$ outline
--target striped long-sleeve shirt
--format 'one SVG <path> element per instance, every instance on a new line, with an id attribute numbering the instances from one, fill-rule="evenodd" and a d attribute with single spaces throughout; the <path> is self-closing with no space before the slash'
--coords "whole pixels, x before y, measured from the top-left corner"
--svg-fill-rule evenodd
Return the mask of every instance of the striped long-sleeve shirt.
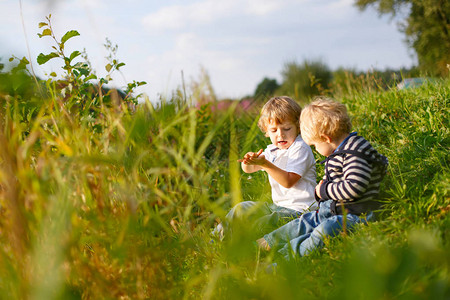
<path id="1" fill-rule="evenodd" d="M 386 157 L 380 154 L 371 146 L 369 142 L 362 137 L 355 134 L 349 136 L 340 147 L 325 160 L 325 175 L 323 179 L 323 183 L 320 188 L 320 201 L 333 200 L 332 209 L 335 214 L 342 214 L 342 207 L 345 207 L 348 213 L 357 214 L 366 213 L 378 207 L 380 203 L 376 202 L 379 191 L 380 184 L 386 172 L 388 161 Z"/>

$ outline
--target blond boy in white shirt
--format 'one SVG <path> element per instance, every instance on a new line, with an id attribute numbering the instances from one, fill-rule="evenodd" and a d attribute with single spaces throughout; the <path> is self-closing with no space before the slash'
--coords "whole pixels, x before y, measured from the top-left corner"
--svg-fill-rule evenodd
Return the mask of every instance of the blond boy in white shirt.
<path id="1" fill-rule="evenodd" d="M 232 208 L 226 217 L 225 229 L 231 229 L 232 225 L 238 221 L 251 224 L 257 235 L 267 233 L 293 218 L 300 216 L 303 212 L 316 209 L 316 204 L 314 193 L 316 182 L 315 160 L 311 148 L 301 139 L 299 124 L 299 119 L 301 112 L 301 107 L 292 99 L 285 96 L 271 98 L 262 108 L 258 125 L 262 131 L 272 141 L 265 150 L 261 149 L 257 152 L 248 152 L 240 159 L 242 170 L 246 173 L 261 171 L 267 172 L 271 188 L 273 203 L 260 203 L 252 201 L 241 202 Z M 223 227 L 219 224 L 217 231 L 221 231 Z"/>

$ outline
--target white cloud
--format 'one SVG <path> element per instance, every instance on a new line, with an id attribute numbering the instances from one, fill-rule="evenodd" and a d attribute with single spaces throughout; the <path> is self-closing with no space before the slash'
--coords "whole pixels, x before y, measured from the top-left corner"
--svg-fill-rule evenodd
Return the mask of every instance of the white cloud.
<path id="1" fill-rule="evenodd" d="M 106 5 L 108 5 L 108 3 L 106 1 L 102 0 L 82 0 L 83 6 L 84 6 L 86 10 L 95 9 L 100 9 Z"/>
<path id="2" fill-rule="evenodd" d="M 252 15 L 259 15 L 261 16 L 266 15 L 272 13 L 282 7 L 282 2 L 284 1 L 270 0 L 247 0 L 245 4 L 245 10 L 247 14 Z"/>
<path id="3" fill-rule="evenodd" d="M 185 33 L 177 36 L 174 47 L 170 50 L 159 56 L 149 56 L 147 60 L 153 66 L 149 66 L 149 69 L 157 70 L 178 69 L 177 71 L 185 70 L 190 73 L 196 73 L 198 70 L 200 65 L 205 66 L 208 70 L 213 69 L 226 72 L 233 71 L 243 65 L 243 60 L 239 57 L 230 56 L 230 52 L 225 49 L 223 50 L 212 50 L 208 48 L 205 40 L 193 33 Z"/>
<path id="4" fill-rule="evenodd" d="M 183 6 L 172 6 L 170 7 L 166 7 L 155 13 L 150 14 L 144 18 L 142 22 L 144 26 L 151 30 L 155 30 L 176 29 L 181 28 L 187 20 L 185 20 L 183 12 Z"/>
<path id="5" fill-rule="evenodd" d="M 181 84 L 181 72 L 183 72 L 185 80 L 189 82 L 192 78 L 196 79 L 203 66 L 210 75 L 214 87 L 220 95 L 228 95 L 233 94 L 237 97 L 245 93 L 249 89 L 247 81 L 254 71 L 250 66 L 251 61 L 247 61 L 241 56 L 227 48 L 214 50 L 207 47 L 208 42 L 203 39 L 199 36 L 193 33 L 184 33 L 176 36 L 173 48 L 161 55 L 151 55 L 147 57 L 145 69 L 147 70 L 145 77 L 149 78 L 149 82 L 159 82 L 161 86 L 155 88 L 160 92 L 168 93 Z M 249 90 L 253 90 L 252 86 Z"/>
<path id="6" fill-rule="evenodd" d="M 274 12 L 280 9 L 285 1 L 275 0 L 230 0 L 226 1 L 208 0 L 181 5 L 176 5 L 164 7 L 157 11 L 149 14 L 142 19 L 142 24 L 150 31 L 155 32 L 159 32 L 167 30 L 182 29 L 188 26 L 192 26 L 210 24 L 226 18 L 242 15 L 247 17 L 252 16 L 263 16 Z"/>
<path id="7" fill-rule="evenodd" d="M 149 31 L 163 31 L 169 29 L 181 29 L 191 24 L 195 25 L 208 23 L 216 19 L 220 19 L 233 11 L 233 3 L 225 1 L 218 2 L 216 1 L 207 0 L 202 2 L 197 2 L 185 5 L 177 5 L 165 7 L 154 13 L 149 14 L 143 18 L 142 23 Z"/>

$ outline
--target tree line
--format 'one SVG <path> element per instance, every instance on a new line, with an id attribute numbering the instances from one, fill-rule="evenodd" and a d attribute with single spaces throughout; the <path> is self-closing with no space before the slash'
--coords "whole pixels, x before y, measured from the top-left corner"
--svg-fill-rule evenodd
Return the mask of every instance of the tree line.
<path id="1" fill-rule="evenodd" d="M 328 94 L 333 95 L 346 93 L 353 90 L 364 89 L 369 87 L 385 89 L 396 86 L 403 78 L 419 76 L 421 73 L 417 67 L 397 69 L 373 70 L 369 72 L 347 69 L 342 67 L 332 71 L 325 63 L 320 60 L 304 60 L 302 63 L 292 61 L 285 63 L 281 72 L 282 77 L 280 82 L 273 78 L 265 77 L 257 86 L 252 98 L 263 101 L 268 97 L 277 94 L 289 95 L 301 101 L 306 101 L 314 96 L 322 94 Z"/>
<path id="2" fill-rule="evenodd" d="M 318 94 L 342 92 L 355 89 L 360 85 L 372 84 L 383 89 L 397 85 L 403 78 L 420 76 L 441 77 L 448 76 L 450 68 L 450 1 L 440 0 L 355 0 L 354 5 L 362 11 L 372 7 L 381 15 L 390 15 L 399 19 L 398 28 L 405 36 L 406 44 L 417 54 L 417 61 L 415 66 L 409 69 L 395 69 L 375 70 L 364 72 L 342 68 L 332 71 L 326 64 L 319 60 L 306 60 L 301 63 L 295 61 L 287 62 L 281 72 L 282 78 L 280 83 L 275 79 L 266 77 L 258 84 L 252 97 L 258 100 L 276 94 L 282 94 L 289 95 L 301 100 L 306 99 Z M 371 84 L 367 81 L 363 83 L 364 78 L 373 80 Z"/>

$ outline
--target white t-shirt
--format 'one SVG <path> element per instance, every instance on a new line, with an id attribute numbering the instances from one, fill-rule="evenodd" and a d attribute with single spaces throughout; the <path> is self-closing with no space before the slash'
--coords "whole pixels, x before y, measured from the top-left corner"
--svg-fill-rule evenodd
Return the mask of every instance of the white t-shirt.
<path id="1" fill-rule="evenodd" d="M 315 160 L 311 148 L 302 139 L 300 134 L 288 149 L 280 149 L 272 144 L 268 145 L 263 153 L 266 159 L 285 171 L 295 173 L 301 176 L 298 182 L 291 188 L 286 188 L 282 186 L 269 175 L 269 180 L 272 192 L 272 199 L 274 203 L 279 206 L 285 207 L 299 211 L 303 211 L 309 209 L 316 209 L 317 205 L 315 199 L 314 194 L 316 183 L 316 177 Z"/>

